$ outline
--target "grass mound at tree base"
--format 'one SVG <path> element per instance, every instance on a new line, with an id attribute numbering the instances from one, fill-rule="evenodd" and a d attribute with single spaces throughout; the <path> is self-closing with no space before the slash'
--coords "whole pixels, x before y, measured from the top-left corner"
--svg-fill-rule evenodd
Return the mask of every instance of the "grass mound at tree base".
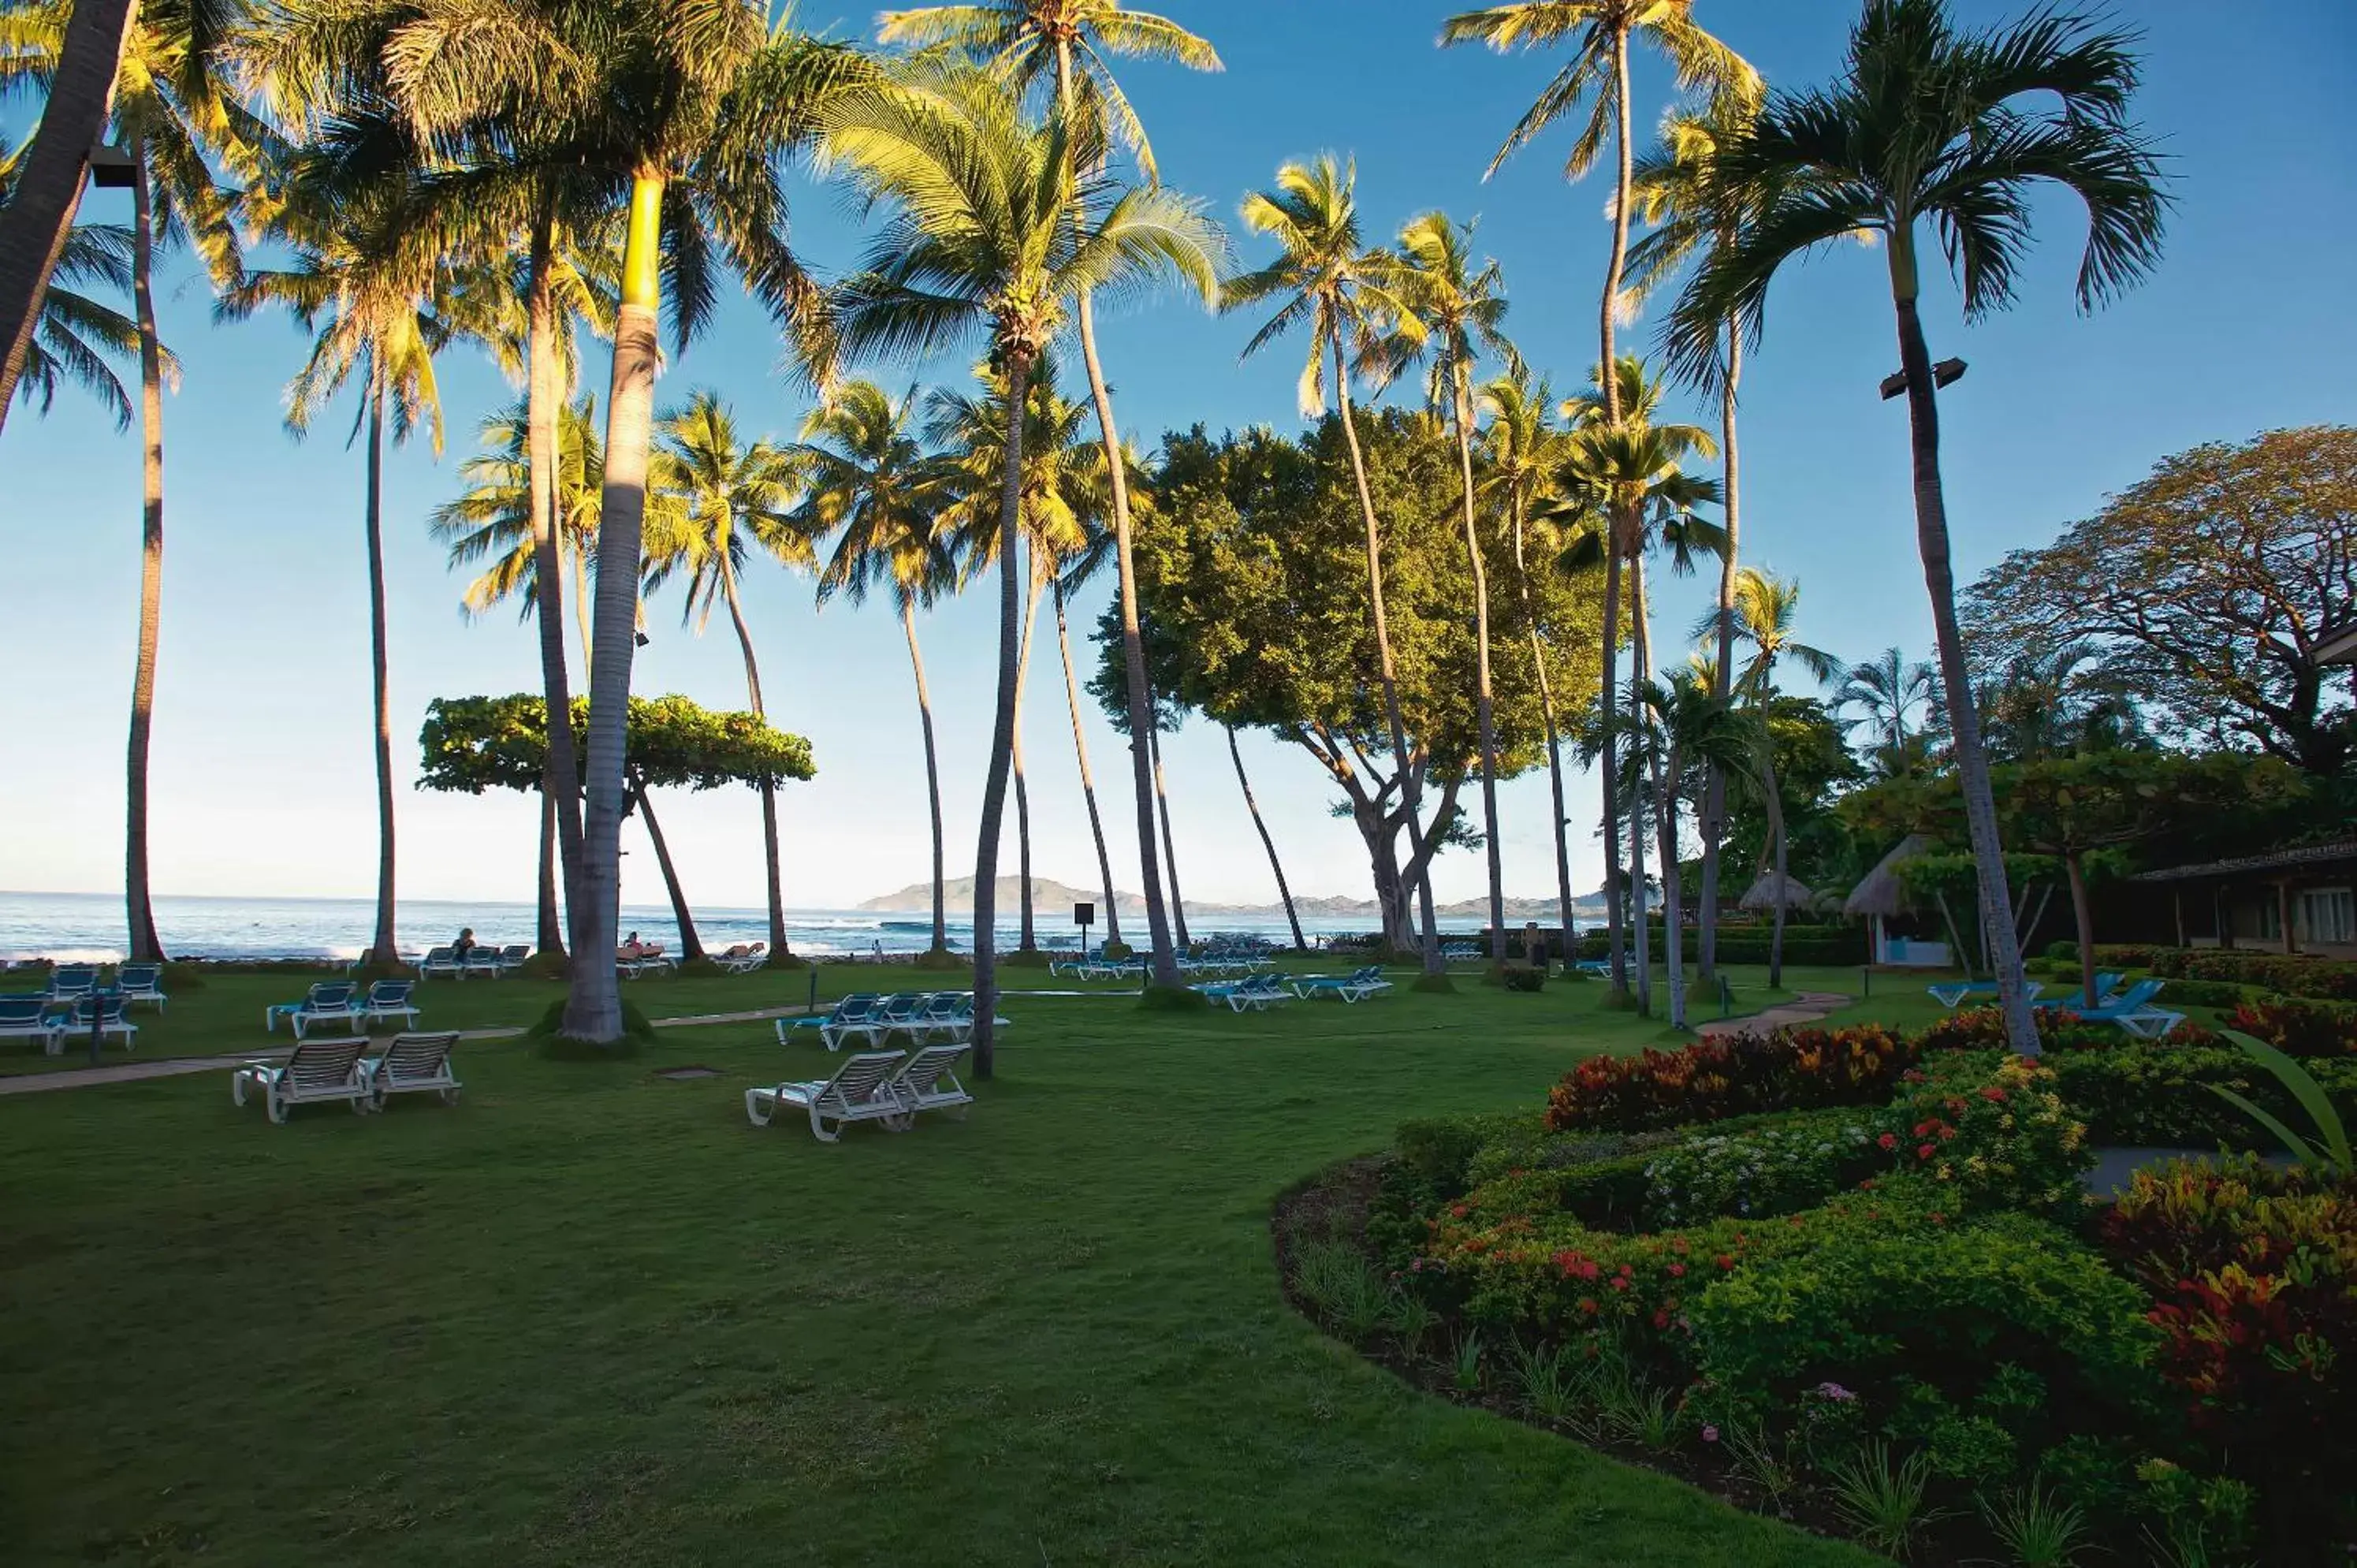
<path id="1" fill-rule="evenodd" d="M 1458 988 L 1452 977 L 1444 972 L 1423 974 L 1412 983 L 1410 989 L 1417 993 L 1437 994 L 1456 993 Z"/>
<path id="2" fill-rule="evenodd" d="M 943 948 L 932 948 L 916 955 L 910 961 L 910 966 L 916 969 L 930 971 L 953 971 L 971 970 L 971 959 Z"/>
<path id="3" fill-rule="evenodd" d="M 1189 987 L 1148 983 L 1140 994 L 1139 1005 L 1141 1010 L 1152 1012 L 1191 1012 L 1203 1010 L 1211 1005 L 1210 997 Z"/>
<path id="4" fill-rule="evenodd" d="M 645 1015 L 627 999 L 619 1003 L 623 1031 L 618 1039 L 607 1043 L 580 1039 L 562 1033 L 565 1003 L 561 999 L 551 1005 L 539 1021 L 525 1030 L 523 1036 L 537 1056 L 553 1061 L 600 1061 L 630 1058 L 654 1043 L 656 1034 Z"/>

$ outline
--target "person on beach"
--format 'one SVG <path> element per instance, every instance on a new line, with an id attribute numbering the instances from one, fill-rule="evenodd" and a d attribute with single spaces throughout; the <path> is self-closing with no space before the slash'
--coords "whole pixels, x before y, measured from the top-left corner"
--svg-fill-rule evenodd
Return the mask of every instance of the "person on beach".
<path id="1" fill-rule="evenodd" d="M 463 928 L 452 945 L 454 956 L 461 961 L 465 961 L 478 945 L 471 928 Z"/>

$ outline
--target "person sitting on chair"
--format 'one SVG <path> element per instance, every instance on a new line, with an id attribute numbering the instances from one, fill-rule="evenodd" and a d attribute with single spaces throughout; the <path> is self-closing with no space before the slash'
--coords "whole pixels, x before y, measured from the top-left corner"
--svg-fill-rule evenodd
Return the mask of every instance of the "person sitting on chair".
<path id="1" fill-rule="evenodd" d="M 454 957 L 463 962 L 478 946 L 471 928 L 464 928 L 458 934 L 452 946 Z"/>
<path id="2" fill-rule="evenodd" d="M 619 950 L 619 956 L 625 959 L 636 960 L 649 955 L 649 950 L 640 940 L 638 933 L 634 930 L 629 933 L 627 939 Z"/>

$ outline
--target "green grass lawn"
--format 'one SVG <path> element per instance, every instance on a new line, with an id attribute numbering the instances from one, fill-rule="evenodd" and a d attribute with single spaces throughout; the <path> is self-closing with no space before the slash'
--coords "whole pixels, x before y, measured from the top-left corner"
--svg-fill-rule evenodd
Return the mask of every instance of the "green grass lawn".
<path id="1" fill-rule="evenodd" d="M 1122 998 L 1010 997 L 999 1072 L 969 1118 L 819 1145 L 794 1122 L 755 1131 L 741 1112 L 747 1085 L 826 1070 L 816 1045 L 779 1047 L 762 1024 L 677 1029 L 632 1063 L 550 1064 L 509 1043 L 461 1047 L 462 1104 L 408 1101 L 378 1118 L 313 1107 L 282 1128 L 231 1105 L 225 1072 L 0 1099 L 0 1534 L 11 1563 L 702 1563 L 1855 1564 L 1869 1560 L 1536 1431 L 1416 1394 L 1312 1329 L 1279 1298 L 1266 1223 L 1274 1195 L 1327 1161 L 1382 1145 L 1404 1116 L 1532 1104 L 1582 1054 L 1665 1041 L 1660 1025 L 1598 1010 L 1596 983 L 1514 996 L 1468 983 L 1460 994 L 1296 1005 L 1266 1015 L 1144 1014 Z M 242 1050 L 284 979 L 231 976 L 179 997 L 141 1055 Z M 629 993 L 653 1015 L 798 1002 L 806 980 L 642 982 Z M 522 981 L 427 987 L 432 1024 L 522 1023 L 554 993 Z M 1894 984 L 1853 1015 L 1914 1016 L 1921 988 Z M 1795 988 L 1855 989 L 1856 972 L 1792 972 Z M 719 1077 L 671 1083 L 651 1069 L 692 1062 Z M 1766 999 L 1755 971 L 1736 979 L 1747 1004 Z M 873 976 L 823 972 L 830 994 Z"/>

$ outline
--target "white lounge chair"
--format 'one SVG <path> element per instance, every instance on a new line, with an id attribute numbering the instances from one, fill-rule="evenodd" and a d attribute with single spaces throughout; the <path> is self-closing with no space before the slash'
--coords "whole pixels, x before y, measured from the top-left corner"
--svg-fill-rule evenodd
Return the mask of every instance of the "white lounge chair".
<path id="1" fill-rule="evenodd" d="M 818 1030 L 823 1039 L 829 1039 L 829 1049 L 834 1048 L 828 1031 L 840 1024 L 858 1021 L 880 1004 L 882 997 L 877 993 L 854 993 L 839 1000 L 825 1013 L 774 1020 L 774 1028 L 780 1044 L 789 1044 L 796 1032 L 806 1029 Z"/>
<path id="2" fill-rule="evenodd" d="M 500 950 L 498 961 L 500 972 L 504 974 L 519 969 L 531 959 L 533 950 L 531 944 L 509 944 Z"/>
<path id="3" fill-rule="evenodd" d="M 126 1003 L 140 1002 L 151 1003 L 160 1010 L 167 1006 L 167 997 L 160 989 L 160 965 L 149 964 L 124 964 L 118 968 L 113 988 Z"/>
<path id="4" fill-rule="evenodd" d="M 1195 987 L 1212 999 L 1226 1003 L 1233 1012 L 1265 1011 L 1271 1004 L 1297 999 L 1295 993 L 1277 982 L 1273 975 L 1257 974 L 1241 981 L 1210 983 Z"/>
<path id="5" fill-rule="evenodd" d="M 829 1079 L 780 1083 L 771 1088 L 750 1088 L 746 1094 L 747 1113 L 754 1126 L 767 1126 L 780 1109 L 791 1106 L 806 1112 L 813 1135 L 822 1141 L 838 1141 L 843 1126 L 859 1121 L 896 1122 L 909 1114 L 888 1087 L 891 1078 L 909 1054 L 902 1050 L 890 1050 L 853 1054 Z"/>
<path id="6" fill-rule="evenodd" d="M 1927 993 L 1949 1010 L 1953 1010 L 1968 998 L 1983 998 L 1995 999 L 2000 993 L 1997 983 L 1993 980 L 1939 983 L 1926 986 Z M 2043 983 L 2025 981 L 2026 996 L 2036 999 L 2043 988 Z"/>
<path id="7" fill-rule="evenodd" d="M 237 1106 L 245 1105 L 249 1090 L 263 1095 L 272 1122 L 284 1124 L 291 1106 L 311 1103 L 345 1102 L 357 1113 L 369 1110 L 371 1090 L 361 1075 L 360 1062 L 370 1043 L 361 1036 L 299 1041 L 285 1065 L 265 1061 L 251 1061 L 236 1069 L 232 1077 L 232 1098 Z"/>
<path id="8" fill-rule="evenodd" d="M 1381 965 L 1367 965 L 1347 976 L 1313 975 L 1298 977 L 1293 983 L 1294 994 L 1305 1000 L 1322 994 L 1338 996 L 1349 1004 L 1392 988 L 1391 983 L 1382 977 Z"/>
<path id="9" fill-rule="evenodd" d="M 495 979 L 501 978 L 507 970 L 500 949 L 479 944 L 469 948 L 463 961 L 465 973 L 469 976 L 479 976 Z"/>
<path id="10" fill-rule="evenodd" d="M 128 1020 L 126 1001 L 118 994 L 82 995 L 69 1014 L 59 1015 L 54 1022 L 59 1033 L 59 1050 L 66 1037 L 78 1036 L 86 1038 L 95 1027 L 102 1040 L 112 1036 L 120 1036 L 127 1051 L 135 1047 L 137 1027 Z"/>
<path id="11" fill-rule="evenodd" d="M 0 997 L 0 1038 L 27 1038 L 39 1041 L 48 1056 L 62 1053 L 62 1017 L 53 1013 L 53 1004 L 42 995 Z"/>
<path id="12" fill-rule="evenodd" d="M 357 1002 L 358 985 L 349 982 L 314 983 L 303 1002 L 271 1005 L 265 1008 L 265 1030 L 274 1031 L 276 1022 L 281 1018 L 288 1020 L 298 1041 L 304 1037 L 307 1026 L 324 1022 L 361 1023 L 362 1015 Z"/>
<path id="13" fill-rule="evenodd" d="M 906 1125 L 912 1125 L 915 1114 L 926 1111 L 958 1109 L 973 1104 L 974 1098 L 955 1076 L 954 1068 L 972 1047 L 963 1043 L 928 1046 L 915 1052 L 889 1080 L 886 1088 L 899 1103 L 907 1118 Z"/>
<path id="14" fill-rule="evenodd" d="M 748 973 L 759 969 L 768 963 L 767 942 L 756 942 L 748 946 L 741 945 L 714 957 L 714 961 L 724 971 L 732 974 Z"/>
<path id="15" fill-rule="evenodd" d="M 381 980 L 371 983 L 358 1008 L 359 1016 L 366 1023 L 373 1024 L 399 1017 L 406 1023 L 415 1023 L 420 1012 L 412 1003 L 413 983 L 404 981 Z"/>
<path id="16" fill-rule="evenodd" d="M 392 1093 L 433 1091 L 438 1093 L 445 1104 L 456 1104 L 462 1086 L 452 1073 L 449 1057 L 459 1035 L 455 1031 L 437 1033 L 404 1033 L 397 1035 L 382 1056 L 362 1058 L 359 1074 L 368 1091 L 370 1109 L 382 1111 Z"/>
<path id="17" fill-rule="evenodd" d="M 457 955 L 454 948 L 447 946 L 430 948 L 424 958 L 418 961 L 416 967 L 421 980 L 441 975 L 463 980 L 466 972 L 465 964 Z"/>

